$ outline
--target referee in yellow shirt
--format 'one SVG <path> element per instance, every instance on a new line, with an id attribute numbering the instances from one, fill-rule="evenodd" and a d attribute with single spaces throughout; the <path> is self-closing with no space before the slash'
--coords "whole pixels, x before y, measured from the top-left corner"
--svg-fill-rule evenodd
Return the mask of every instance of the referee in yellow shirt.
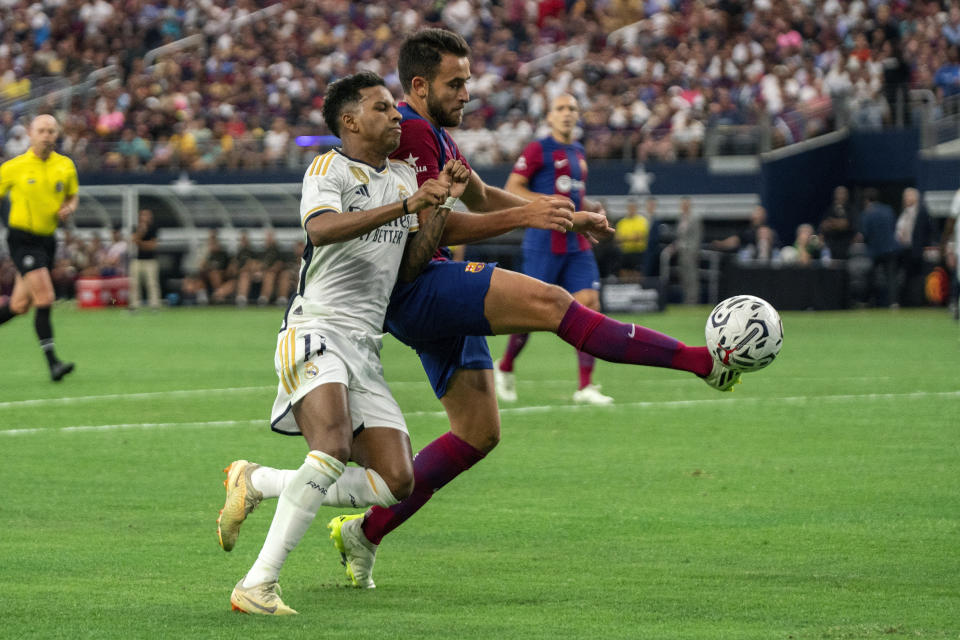
<path id="1" fill-rule="evenodd" d="M 58 381 L 73 370 L 75 364 L 60 361 L 55 354 L 50 314 L 55 295 L 50 273 L 56 246 L 54 234 L 59 222 L 64 221 L 76 210 L 78 203 L 78 180 L 75 166 L 72 160 L 53 151 L 60 132 L 58 123 L 52 115 L 39 115 L 32 121 L 29 130 L 31 146 L 26 152 L 0 165 L 0 198 L 9 195 L 10 199 L 7 240 L 11 256 L 18 271 L 13 291 L 9 299 L 0 309 L 0 325 L 35 306 L 35 329 L 48 362 L 52 381 Z"/>

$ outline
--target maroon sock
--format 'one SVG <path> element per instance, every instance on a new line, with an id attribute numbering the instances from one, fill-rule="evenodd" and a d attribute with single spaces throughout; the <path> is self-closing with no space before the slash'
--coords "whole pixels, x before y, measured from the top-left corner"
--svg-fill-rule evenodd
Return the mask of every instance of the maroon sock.
<path id="1" fill-rule="evenodd" d="M 706 347 L 689 347 L 669 336 L 641 326 L 622 323 L 592 310 L 574 301 L 568 309 L 557 331 L 557 335 L 578 349 L 607 361 L 669 368 L 689 371 L 700 376 L 707 376 L 712 368 L 712 359 Z"/>
<path id="2" fill-rule="evenodd" d="M 511 334 L 509 338 L 507 347 L 504 354 L 499 362 L 499 367 L 502 372 L 513 372 L 513 362 L 525 345 L 529 337 L 529 333 Z"/>
<path id="3" fill-rule="evenodd" d="M 578 351 L 579 383 L 578 389 L 582 389 L 591 384 L 593 370 L 595 363 L 595 357 L 583 351 Z"/>
<path id="4" fill-rule="evenodd" d="M 449 431 L 424 447 L 414 458 L 414 470 L 415 486 L 413 491 L 407 498 L 388 508 L 375 506 L 368 510 L 362 524 L 362 529 L 367 539 L 378 545 L 384 536 L 407 520 L 429 500 L 435 492 L 483 458 L 484 454 Z"/>

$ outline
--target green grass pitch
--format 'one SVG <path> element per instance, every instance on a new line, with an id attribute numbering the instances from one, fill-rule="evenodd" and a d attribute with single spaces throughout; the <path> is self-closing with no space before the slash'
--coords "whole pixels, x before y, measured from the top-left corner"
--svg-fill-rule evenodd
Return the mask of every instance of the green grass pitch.
<path id="1" fill-rule="evenodd" d="M 444 489 L 416 516 L 385 540 L 378 557 L 375 592 L 349 590 L 324 526 L 337 511 L 324 508 L 281 575 L 285 601 L 301 612 L 296 618 L 268 619 L 231 613 L 228 594 L 256 558 L 275 506 L 265 503 L 244 525 L 237 548 L 227 555 L 217 545 L 214 521 L 223 499 L 222 468 L 240 456 L 282 468 L 300 465 L 306 451 L 302 440 L 272 434 L 265 425 L 277 382 L 272 367 L 279 310 L 171 310 L 158 313 L 84 312 L 60 305 L 53 314 L 59 352 L 78 368 L 60 385 L 49 382 L 30 318 L 18 318 L 0 329 L 0 638 L 506 638 L 776 639 L 960 637 L 960 332 L 944 310 L 786 313 L 784 350 L 771 368 L 746 376 L 734 394 L 718 394 L 687 373 L 598 362 L 596 378 L 617 401 L 612 407 L 586 408 L 571 405 L 577 362 L 572 349 L 550 334 L 535 335 L 518 363 L 520 402 L 502 409 L 503 442 L 488 458 Z M 406 414 L 416 450 L 446 430 L 446 422 L 413 353 L 388 338 L 383 356 L 388 379 Z M 702 344 L 706 307 L 633 318 L 692 344 Z M 494 337 L 490 349 L 498 356 L 506 340 Z"/>

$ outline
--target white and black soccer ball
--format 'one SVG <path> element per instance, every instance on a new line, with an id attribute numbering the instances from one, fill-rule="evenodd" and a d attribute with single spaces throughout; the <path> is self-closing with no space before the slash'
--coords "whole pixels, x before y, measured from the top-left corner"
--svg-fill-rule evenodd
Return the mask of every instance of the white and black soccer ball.
<path id="1" fill-rule="evenodd" d="M 707 320 L 705 332 L 707 346 L 711 353 L 729 368 L 743 372 L 757 371 L 767 366 L 775 359 L 781 348 L 783 333 L 781 319 L 774 307 L 761 298 L 749 295 L 737 295 L 722 301 L 713 310 Z"/>

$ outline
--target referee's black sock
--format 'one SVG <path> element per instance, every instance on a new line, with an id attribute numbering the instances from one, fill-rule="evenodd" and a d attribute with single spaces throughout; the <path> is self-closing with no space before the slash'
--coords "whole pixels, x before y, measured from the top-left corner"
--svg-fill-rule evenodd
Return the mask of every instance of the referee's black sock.
<path id="1" fill-rule="evenodd" d="M 0 306 L 0 326 L 15 316 L 15 314 L 11 312 L 10 307 L 9 301 Z"/>
<path id="2" fill-rule="evenodd" d="M 53 366 L 58 360 L 55 354 L 52 326 L 50 320 L 51 307 L 36 307 L 35 314 L 35 329 L 42 348 L 50 366 Z"/>

